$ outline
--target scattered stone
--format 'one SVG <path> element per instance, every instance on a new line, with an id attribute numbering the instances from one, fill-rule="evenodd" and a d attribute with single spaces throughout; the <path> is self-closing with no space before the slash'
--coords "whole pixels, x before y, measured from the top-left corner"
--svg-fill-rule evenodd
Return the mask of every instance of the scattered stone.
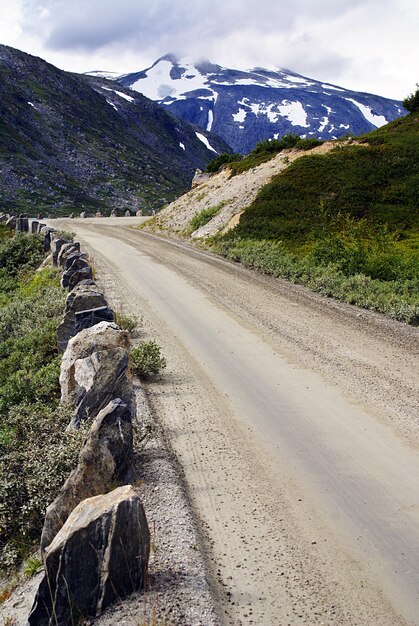
<path id="1" fill-rule="evenodd" d="M 131 216 L 131 212 L 128 210 L 126 210 L 125 215 L 125 217 L 129 217 Z"/>
<path id="2" fill-rule="evenodd" d="M 139 497 L 132 486 L 123 486 L 109 493 L 84 500 L 78 505 L 48 548 L 45 564 L 45 575 L 40 584 L 28 620 L 29 626 L 68 626 L 80 617 L 97 616 L 109 605 L 144 587 L 146 583 L 150 545 L 150 535 L 144 511 Z"/>
<path id="3" fill-rule="evenodd" d="M 104 493 L 108 490 L 112 482 L 127 483 L 133 476 L 133 449 L 132 416 L 129 408 L 118 398 L 111 401 L 97 416 L 93 422 L 85 443 L 80 453 L 77 467 L 71 473 L 53 503 L 47 508 L 41 540 L 41 549 L 44 550 L 52 541 L 76 506 L 84 499 Z"/>
<path id="4" fill-rule="evenodd" d="M 129 353 L 124 348 L 114 348 L 107 350 L 94 352 L 87 358 L 76 360 L 74 364 L 74 372 L 76 408 L 68 429 L 77 429 L 83 421 L 94 419 L 103 408 L 114 398 L 121 398 L 128 406 L 134 417 L 135 413 L 135 399 L 133 389 L 131 372 L 129 366 Z"/>
<path id="5" fill-rule="evenodd" d="M 128 331 L 122 331 L 116 324 L 107 322 L 101 322 L 94 326 L 81 331 L 69 340 L 67 347 L 62 358 L 60 374 L 61 398 L 61 403 L 67 405 L 75 407 L 76 403 L 76 382 L 74 376 L 75 368 L 75 364 L 78 359 L 84 359 L 89 356 L 98 351 L 105 351 L 115 348 L 121 348 L 128 352 L 130 348 L 130 337 Z"/>
<path id="6" fill-rule="evenodd" d="M 69 216 L 70 219 L 74 219 L 74 213 L 71 213 Z"/>
<path id="7" fill-rule="evenodd" d="M 137 217 L 141 217 L 142 215 L 142 210 L 140 209 L 136 211 L 136 215 Z"/>
<path id="8" fill-rule="evenodd" d="M 111 217 L 117 217 L 116 211 L 114 210 L 112 210 L 110 216 Z"/>
<path id="9" fill-rule="evenodd" d="M 80 213 L 80 218 L 84 219 L 85 217 L 86 219 L 86 211 L 85 213 L 84 211 Z"/>

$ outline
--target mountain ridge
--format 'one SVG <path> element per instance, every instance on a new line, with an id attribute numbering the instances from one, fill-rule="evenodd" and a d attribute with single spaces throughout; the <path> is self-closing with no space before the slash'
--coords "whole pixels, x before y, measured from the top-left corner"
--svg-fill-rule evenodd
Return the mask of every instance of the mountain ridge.
<path id="1" fill-rule="evenodd" d="M 116 80 L 126 87 L 140 92 L 162 105 L 180 118 L 216 133 L 228 143 L 235 152 L 248 153 L 262 140 L 280 137 L 288 133 L 294 133 L 304 137 L 315 137 L 323 140 L 334 139 L 347 135 L 358 135 L 370 131 L 406 114 L 401 102 L 372 94 L 350 90 L 328 83 L 309 78 L 287 69 L 272 70 L 258 67 L 251 70 L 230 69 L 207 61 L 193 62 L 180 60 L 172 53 L 159 58 L 153 65 L 141 71 L 122 75 Z"/>
<path id="2" fill-rule="evenodd" d="M 2 200 L 2 211 L 35 213 L 42 212 L 64 214 L 80 210 L 109 212 L 114 208 L 149 211 L 156 210 L 189 188 L 195 169 L 204 166 L 214 155 L 214 151 L 229 151 L 229 147 L 215 136 L 180 120 L 140 94 L 127 90 L 118 83 L 101 78 L 64 72 L 43 60 L 10 47 L 0 46 L 0 189 Z M 208 141 L 211 149 L 204 144 Z"/>

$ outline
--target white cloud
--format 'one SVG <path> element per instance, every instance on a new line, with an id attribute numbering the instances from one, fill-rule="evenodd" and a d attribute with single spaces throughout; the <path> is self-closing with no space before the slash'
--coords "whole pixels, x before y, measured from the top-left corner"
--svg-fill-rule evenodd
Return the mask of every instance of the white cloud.
<path id="1" fill-rule="evenodd" d="M 415 0 L 278 0 L 193 0 L 71 0 L 2 0 L 0 11 L 0 38 L 2 42 L 40 56 L 62 68 L 80 72 L 97 69 L 121 72 L 138 71 L 150 65 L 161 55 L 170 52 L 198 59 L 204 57 L 222 65 L 239 67 L 268 66 L 286 67 L 313 78 L 355 89 L 401 98 L 414 89 L 419 64 L 414 52 L 419 28 L 419 3 Z"/>

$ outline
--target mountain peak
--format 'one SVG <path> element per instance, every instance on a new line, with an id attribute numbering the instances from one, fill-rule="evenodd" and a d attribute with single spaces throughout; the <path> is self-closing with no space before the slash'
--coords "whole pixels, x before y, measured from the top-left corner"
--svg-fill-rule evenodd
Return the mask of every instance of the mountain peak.
<path id="1" fill-rule="evenodd" d="M 171 53 L 159 58 L 150 68 L 134 74 L 129 74 L 119 79 L 124 86 L 139 92 L 163 105 L 178 117 L 197 125 L 222 137 L 235 151 L 245 153 L 253 149 L 259 141 L 280 137 L 287 133 L 322 139 L 333 139 L 349 134 L 358 135 L 372 130 L 405 114 L 401 102 L 370 94 L 360 93 L 304 76 L 286 68 L 258 67 L 248 70 L 222 67 L 207 60 L 195 61 L 178 57 Z"/>

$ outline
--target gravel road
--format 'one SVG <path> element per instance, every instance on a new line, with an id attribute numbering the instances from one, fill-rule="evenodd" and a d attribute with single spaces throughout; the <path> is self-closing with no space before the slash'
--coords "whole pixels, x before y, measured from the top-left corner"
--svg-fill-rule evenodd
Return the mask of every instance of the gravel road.
<path id="1" fill-rule="evenodd" d="M 161 381 L 148 384 L 148 397 L 153 414 L 157 415 L 183 468 L 189 499 L 200 525 L 211 583 L 224 624 L 366 624 L 370 625 L 419 624 L 419 467 L 418 330 L 330 300 L 283 281 L 264 277 L 195 249 L 126 228 L 121 217 L 118 221 L 71 221 L 71 228 L 91 250 L 109 291 L 123 306 L 124 312 L 143 316 L 144 332 L 162 345 L 169 365 Z"/>

